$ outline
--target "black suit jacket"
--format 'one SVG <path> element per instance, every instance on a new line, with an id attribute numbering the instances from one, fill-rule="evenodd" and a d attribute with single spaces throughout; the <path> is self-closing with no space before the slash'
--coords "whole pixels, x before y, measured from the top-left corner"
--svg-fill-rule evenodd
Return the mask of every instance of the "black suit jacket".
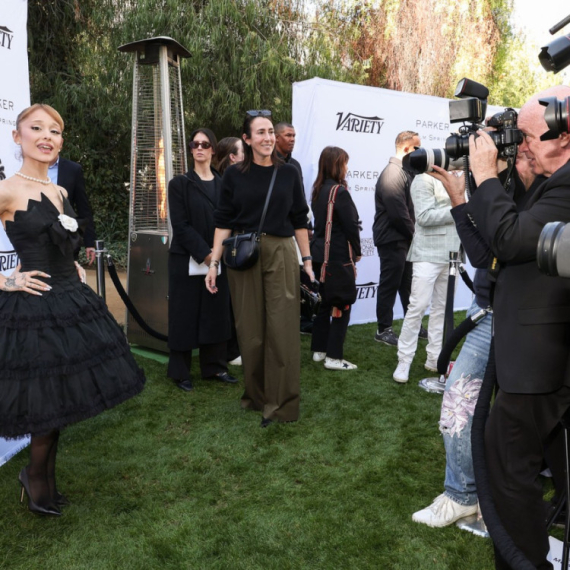
<path id="1" fill-rule="evenodd" d="M 413 175 L 402 168 L 402 160 L 395 157 L 391 157 L 388 164 L 382 172 L 376 184 L 375 195 L 375 215 L 373 225 L 373 237 L 375 246 L 378 246 L 398 241 L 404 241 L 410 244 L 414 235 L 415 227 L 415 218 L 414 207 L 410 191 Z"/>
<path id="2" fill-rule="evenodd" d="M 570 384 L 570 280 L 556 277 L 548 277 L 539 271 L 536 261 L 538 239 L 545 224 L 554 221 L 570 222 L 570 163 L 567 163 L 543 183 L 528 200 L 522 211 L 518 212 L 512 198 L 506 193 L 497 179 L 486 180 L 477 190 L 467 207 L 484 239 L 490 244 L 501 265 L 497 278 L 494 300 L 494 330 L 497 372 L 500 389 L 510 393 L 548 393 Z"/>
<path id="3" fill-rule="evenodd" d="M 81 165 L 75 162 L 60 157 L 58 167 L 58 184 L 67 190 L 68 194 L 68 198 L 79 218 L 88 220 L 84 233 L 83 239 L 85 247 L 95 247 L 95 241 L 96 237 L 91 207 L 86 193 L 83 173 Z"/>

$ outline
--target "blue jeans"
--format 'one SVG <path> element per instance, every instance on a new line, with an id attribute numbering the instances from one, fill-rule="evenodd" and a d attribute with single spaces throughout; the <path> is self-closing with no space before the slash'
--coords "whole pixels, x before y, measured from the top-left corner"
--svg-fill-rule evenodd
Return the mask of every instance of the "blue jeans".
<path id="1" fill-rule="evenodd" d="M 439 425 L 443 436 L 446 453 L 445 494 L 457 503 L 464 505 L 472 505 L 477 503 L 477 496 L 473 468 L 471 448 L 471 430 L 473 415 L 487 364 L 492 333 L 492 315 L 488 313 L 467 336 L 446 384 L 443 400 Z M 470 316 L 479 311 L 480 308 L 474 301 L 466 314 Z"/>

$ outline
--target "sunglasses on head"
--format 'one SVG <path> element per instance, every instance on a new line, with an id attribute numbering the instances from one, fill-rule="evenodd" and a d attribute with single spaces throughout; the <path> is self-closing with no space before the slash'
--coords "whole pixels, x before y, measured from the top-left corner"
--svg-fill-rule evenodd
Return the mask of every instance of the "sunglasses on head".
<path id="1" fill-rule="evenodd" d="M 271 117 L 272 115 L 270 110 L 263 109 L 265 110 L 250 110 L 246 111 L 246 115 L 250 117 Z"/>
<path id="2" fill-rule="evenodd" d="M 204 141 L 191 141 L 189 144 L 190 149 L 196 149 L 201 147 L 203 149 L 209 149 L 213 146 L 210 142 Z"/>

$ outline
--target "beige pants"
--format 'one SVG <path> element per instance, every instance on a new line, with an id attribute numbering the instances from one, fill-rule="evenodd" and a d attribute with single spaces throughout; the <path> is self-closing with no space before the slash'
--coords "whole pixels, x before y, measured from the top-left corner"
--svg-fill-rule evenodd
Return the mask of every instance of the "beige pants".
<path id="1" fill-rule="evenodd" d="M 293 238 L 284 238 L 262 235 L 260 257 L 256 265 L 245 271 L 227 270 L 239 344 L 242 358 L 245 383 L 245 391 L 241 401 L 242 407 L 263 412 L 263 417 L 281 421 L 296 421 L 299 415 L 300 355 L 299 309 L 300 303 L 299 266 Z"/>

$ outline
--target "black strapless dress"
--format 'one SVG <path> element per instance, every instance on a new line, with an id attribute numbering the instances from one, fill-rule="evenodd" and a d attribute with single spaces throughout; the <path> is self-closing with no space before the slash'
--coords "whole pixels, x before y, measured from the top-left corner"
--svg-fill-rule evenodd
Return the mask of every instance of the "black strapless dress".
<path id="1" fill-rule="evenodd" d="M 43 193 L 40 201 L 30 200 L 26 211 L 16 211 L 14 222 L 6 222 L 6 232 L 20 258 L 21 271 L 41 270 L 52 277 L 44 280 L 53 288 L 37 296 L 22 292 L 0 292 L 0 435 L 9 438 L 29 433 L 40 434 L 96 415 L 139 393 L 143 389 L 145 377 L 132 356 L 123 331 L 109 312 L 103 300 L 79 280 L 74 262 L 73 251 L 78 242 L 78 233 L 66 230 L 59 220 L 59 210 Z M 68 200 L 64 199 L 64 213 L 72 218 L 75 214 Z"/>

